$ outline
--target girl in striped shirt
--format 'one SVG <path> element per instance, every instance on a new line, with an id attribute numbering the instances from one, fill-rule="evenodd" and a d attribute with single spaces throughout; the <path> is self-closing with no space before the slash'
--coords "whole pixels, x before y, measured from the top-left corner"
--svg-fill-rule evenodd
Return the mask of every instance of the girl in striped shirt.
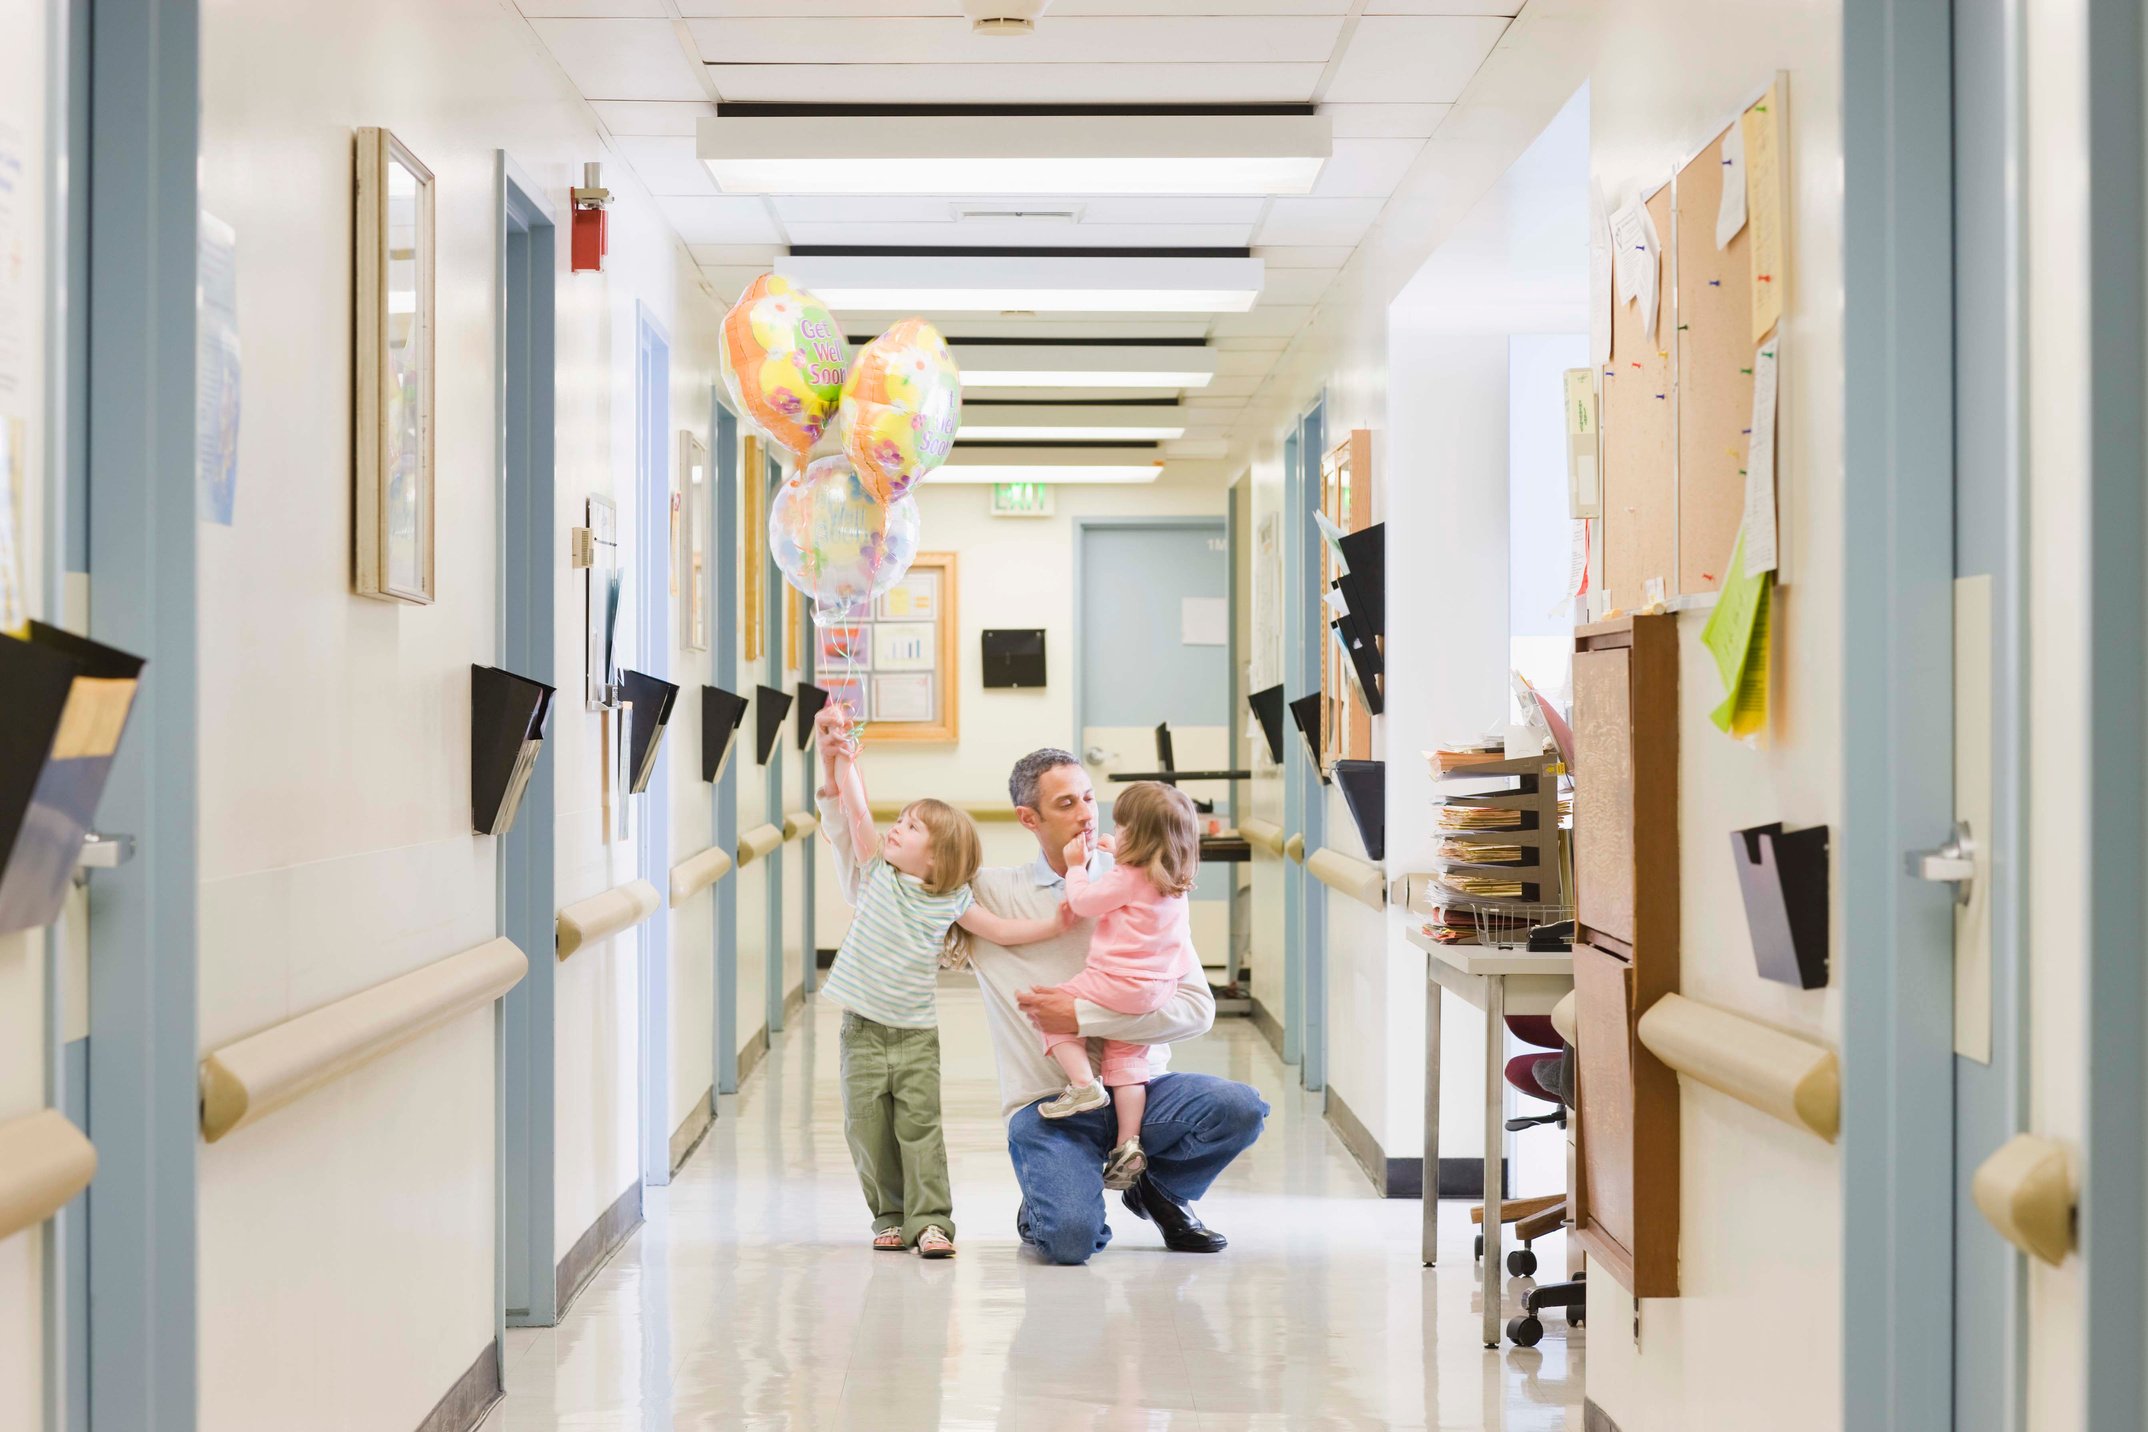
<path id="1" fill-rule="evenodd" d="M 1059 933 L 1067 916 L 1025 921 L 1004 919 L 975 904 L 969 885 L 982 859 L 978 834 L 968 815 L 946 803 L 924 798 L 905 807 L 883 839 L 876 830 L 855 755 L 847 739 L 839 746 L 820 796 L 840 800 L 841 818 L 825 827 L 838 858 L 842 887 L 855 913 L 821 993 L 846 1008 L 839 1039 L 846 1136 L 874 1222 L 873 1249 L 900 1252 L 914 1245 L 924 1258 L 949 1258 L 955 1253 L 949 1177 L 941 1125 L 939 1048 L 935 994 L 937 970 L 959 947 L 958 927 L 1003 947 L 1033 942 Z M 833 704 L 820 723 L 847 737 L 848 714 Z"/>

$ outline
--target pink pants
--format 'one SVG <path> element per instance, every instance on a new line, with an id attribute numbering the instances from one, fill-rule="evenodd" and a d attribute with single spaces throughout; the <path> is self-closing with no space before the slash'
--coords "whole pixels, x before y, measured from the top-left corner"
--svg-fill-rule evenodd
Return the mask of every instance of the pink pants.
<path id="1" fill-rule="evenodd" d="M 1086 968 L 1074 978 L 1056 987 L 1058 991 L 1121 1014 L 1135 1015 L 1155 1012 L 1169 1002 L 1179 985 L 1177 979 L 1149 979 L 1106 973 Z M 1105 1039 L 1099 1077 L 1108 1088 L 1148 1083 L 1150 1074 L 1148 1045 Z M 1083 1042 L 1080 1035 L 1050 1034 L 1043 1036 L 1047 1055 L 1063 1044 Z"/>

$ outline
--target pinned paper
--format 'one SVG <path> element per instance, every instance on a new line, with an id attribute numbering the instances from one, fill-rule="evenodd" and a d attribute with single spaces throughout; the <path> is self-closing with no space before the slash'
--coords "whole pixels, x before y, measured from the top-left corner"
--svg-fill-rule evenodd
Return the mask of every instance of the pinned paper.
<path id="1" fill-rule="evenodd" d="M 1719 251 L 1725 248 L 1745 226 L 1747 219 L 1746 169 L 1742 122 L 1730 125 L 1722 140 L 1720 150 L 1722 188 L 1716 224 L 1715 241 Z"/>
<path id="2" fill-rule="evenodd" d="M 1599 467 L 1599 440 L 1593 367 L 1565 370 L 1564 383 L 1566 435 L 1569 460 L 1570 517 L 1582 518 L 1602 515 Z"/>
<path id="3" fill-rule="evenodd" d="M 1608 362 L 1612 353 L 1611 318 L 1614 302 L 1613 250 L 1608 211 L 1600 186 L 1592 178 L 1589 197 L 1590 255 L 1589 323 L 1591 363 L 1600 366 Z"/>
<path id="4" fill-rule="evenodd" d="M 1742 115 L 1740 125 L 1747 169 L 1749 220 L 1753 229 L 1749 243 L 1752 337 L 1757 344 L 1774 327 L 1781 314 L 1784 271 L 1781 156 L 1779 147 L 1780 111 L 1778 87 L 1771 85 L 1763 98 Z"/>
<path id="5" fill-rule="evenodd" d="M 1661 293 L 1661 239 L 1652 216 L 1643 204 L 1640 210 L 1647 254 L 1640 297 L 1642 312 L 1644 341 L 1652 346 L 1660 339 L 1658 324 Z M 1669 354 L 1659 352 L 1659 358 L 1667 359 Z"/>
<path id="6" fill-rule="evenodd" d="M 1569 601 L 1583 596 L 1588 590 L 1590 543 L 1590 523 L 1586 520 L 1576 520 L 1571 523 L 1572 535 L 1570 566 L 1566 595 Z"/>
<path id="7" fill-rule="evenodd" d="M 1744 558 L 1749 571 L 1772 572 L 1778 567 L 1775 462 L 1775 434 L 1779 337 L 1762 344 L 1754 363 L 1753 405 L 1741 531 Z"/>
<path id="8" fill-rule="evenodd" d="M 1612 213 L 1610 221 L 1617 285 L 1617 298 L 1620 303 L 1632 303 L 1640 296 L 1643 270 L 1648 256 L 1646 211 L 1644 206 L 1637 201 Z"/>
<path id="9" fill-rule="evenodd" d="M 1727 695 L 1711 714 L 1711 721 L 1725 733 L 1741 739 L 1754 735 L 1765 726 L 1769 694 L 1768 659 L 1772 574 L 1747 570 L 1742 532 L 1731 557 L 1730 568 L 1716 605 L 1702 631 L 1702 643 L 1712 657 Z"/>

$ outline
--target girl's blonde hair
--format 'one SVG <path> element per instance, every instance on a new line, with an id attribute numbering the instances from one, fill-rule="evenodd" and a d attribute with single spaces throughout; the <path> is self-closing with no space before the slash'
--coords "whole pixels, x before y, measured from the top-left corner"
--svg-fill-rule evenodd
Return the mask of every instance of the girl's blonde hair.
<path id="1" fill-rule="evenodd" d="M 1200 860 L 1200 836 L 1196 809 L 1190 798 L 1173 786 L 1148 781 L 1131 783 L 1117 798 L 1111 811 L 1116 836 L 1115 863 L 1144 870 L 1160 892 L 1167 896 L 1183 896 L 1195 886 Z"/>
<path id="2" fill-rule="evenodd" d="M 970 883 L 981 864 L 981 842 L 975 824 L 966 812 L 934 798 L 924 798 L 907 805 L 902 813 L 913 818 L 926 830 L 929 865 L 922 883 L 926 894 L 945 895 Z M 949 925 L 940 961 L 942 968 L 959 969 L 967 965 L 970 947 L 968 933 L 959 925 Z"/>

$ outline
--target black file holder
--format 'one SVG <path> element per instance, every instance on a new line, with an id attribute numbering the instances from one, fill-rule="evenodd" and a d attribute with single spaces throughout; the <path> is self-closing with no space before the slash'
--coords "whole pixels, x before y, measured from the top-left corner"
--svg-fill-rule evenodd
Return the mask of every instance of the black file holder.
<path id="1" fill-rule="evenodd" d="M 757 731 L 757 753 L 758 763 L 765 766 L 773 756 L 783 723 L 789 711 L 793 698 L 783 691 L 763 685 L 757 687 L 755 700 Z"/>
<path id="2" fill-rule="evenodd" d="M 0 933 L 37 928 L 58 918 L 127 722 L 144 663 L 142 659 L 33 620 L 27 638 L 0 636 L 0 775 Z"/>
<path id="3" fill-rule="evenodd" d="M 510 832 L 539 755 L 554 688 L 499 668 L 471 665 L 471 782 L 472 826 L 475 833 L 499 836 Z"/>
<path id="4" fill-rule="evenodd" d="M 1306 743 L 1308 754 L 1324 785 L 1329 783 L 1329 774 L 1321 765 L 1321 710 L 1322 696 L 1316 692 L 1288 703 L 1292 716 Z"/>
<path id="5" fill-rule="evenodd" d="M 981 636 L 981 676 L 985 688 L 1042 688 L 1047 684 L 1046 629 L 985 629 Z"/>
<path id="6" fill-rule="evenodd" d="M 1809 990 L 1825 987 L 1829 974 L 1828 884 L 1829 832 L 1825 825 L 1787 832 L 1779 822 L 1732 832 L 1731 841 L 1758 971 L 1763 978 Z"/>
<path id="7" fill-rule="evenodd" d="M 1368 641 L 1375 637 L 1384 637 L 1385 551 L 1384 521 L 1341 535 L 1338 543 L 1347 571 L 1342 577 L 1344 595 L 1352 612 L 1363 620 L 1368 630 Z"/>
<path id="8" fill-rule="evenodd" d="M 719 781 L 733 749 L 737 732 L 741 726 L 749 704 L 748 698 L 721 688 L 704 685 L 702 689 L 702 763 L 703 779 L 711 784 Z"/>
<path id="9" fill-rule="evenodd" d="M 637 671 L 625 670 L 620 673 L 623 699 L 632 705 L 629 741 L 631 779 L 628 794 L 645 793 L 660 751 L 663 733 L 673 710 L 679 690 L 679 686 Z"/>
<path id="10" fill-rule="evenodd" d="M 1280 766 L 1284 756 L 1283 720 L 1284 716 L 1284 687 L 1278 684 L 1250 694 L 1248 700 L 1262 730 L 1272 761 Z"/>
<path id="11" fill-rule="evenodd" d="M 801 751 L 808 749 L 813 741 L 813 723 L 832 697 L 827 690 L 811 683 L 799 682 L 796 695 L 798 716 L 796 727 L 797 748 Z"/>
<path id="12" fill-rule="evenodd" d="M 1364 846 L 1368 859 L 1376 862 L 1384 859 L 1385 827 L 1385 762 L 1380 760 L 1337 759 L 1333 764 L 1334 781 L 1341 791 Z"/>

